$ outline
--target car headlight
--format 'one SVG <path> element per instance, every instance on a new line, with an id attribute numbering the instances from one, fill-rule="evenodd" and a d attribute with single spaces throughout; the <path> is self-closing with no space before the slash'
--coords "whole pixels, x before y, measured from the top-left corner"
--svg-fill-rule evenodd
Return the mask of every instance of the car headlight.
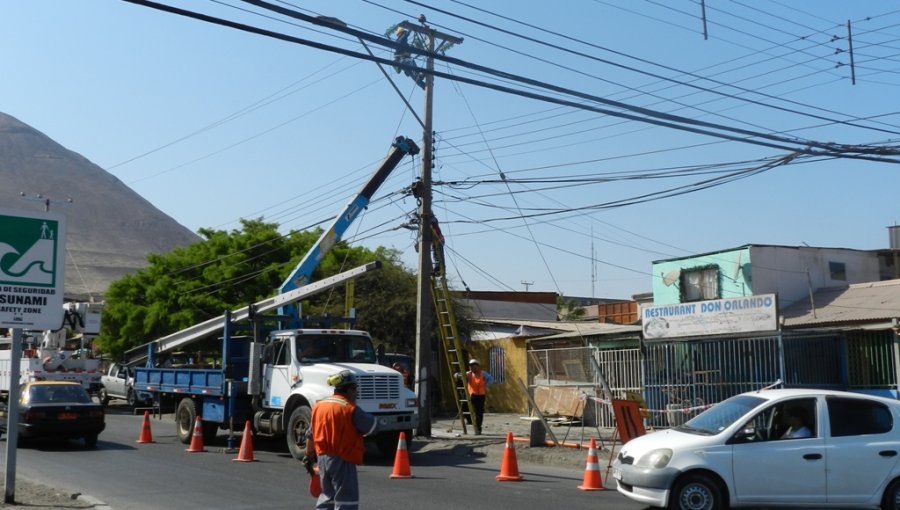
<path id="1" fill-rule="evenodd" d="M 653 450 L 639 458 L 635 464 L 637 466 L 643 467 L 662 468 L 669 464 L 673 454 L 673 450 L 666 448 Z"/>
<path id="2" fill-rule="evenodd" d="M 408 398 L 410 399 L 406 399 L 406 407 L 417 407 L 417 399 L 415 398 Z"/>

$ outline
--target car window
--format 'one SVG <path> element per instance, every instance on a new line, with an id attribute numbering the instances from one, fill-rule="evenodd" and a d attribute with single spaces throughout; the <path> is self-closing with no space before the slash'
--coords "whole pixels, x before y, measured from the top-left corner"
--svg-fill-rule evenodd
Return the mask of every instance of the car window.
<path id="1" fill-rule="evenodd" d="M 71 402 L 80 403 L 87 403 L 91 401 L 89 396 L 82 387 L 74 385 L 35 385 L 30 387 L 27 397 L 28 402 L 34 404 Z"/>
<path id="2" fill-rule="evenodd" d="M 893 426 L 893 419 L 890 411 L 887 406 L 880 402 L 864 399 L 829 396 L 827 400 L 831 433 L 832 437 L 839 437 L 872 434 L 882 434 L 891 430 Z"/>
<path id="3" fill-rule="evenodd" d="M 816 398 L 796 398 L 795 399 L 783 400 L 768 406 L 752 416 L 736 434 L 734 440 L 738 442 L 754 442 L 801 439 L 817 436 L 816 410 Z"/>

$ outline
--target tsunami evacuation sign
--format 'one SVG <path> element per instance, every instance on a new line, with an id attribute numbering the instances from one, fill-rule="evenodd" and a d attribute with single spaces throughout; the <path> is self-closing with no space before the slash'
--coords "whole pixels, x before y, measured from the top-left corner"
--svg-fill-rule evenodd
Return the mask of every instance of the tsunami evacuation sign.
<path id="1" fill-rule="evenodd" d="M 48 212 L 17 211 L 0 208 L 0 327 L 30 329 L 57 329 L 62 325 L 63 317 L 65 250 L 65 216 Z"/>

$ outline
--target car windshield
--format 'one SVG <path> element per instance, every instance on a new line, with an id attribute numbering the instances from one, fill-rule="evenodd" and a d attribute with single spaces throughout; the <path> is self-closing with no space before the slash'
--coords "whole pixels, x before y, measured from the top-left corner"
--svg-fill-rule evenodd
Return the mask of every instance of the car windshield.
<path id="1" fill-rule="evenodd" d="M 74 385 L 35 385 L 30 387 L 27 397 L 27 401 L 32 404 L 55 403 L 87 403 L 91 402 L 90 398 L 86 391 L 80 386 Z"/>
<path id="2" fill-rule="evenodd" d="M 376 355 L 370 339 L 363 336 L 337 335 L 311 335 L 309 336 L 299 336 L 296 343 L 297 349 L 297 357 L 301 363 L 320 363 L 343 362 L 376 363 Z"/>
<path id="3" fill-rule="evenodd" d="M 746 395 L 740 395 L 728 399 L 712 407 L 675 429 L 684 432 L 705 435 L 716 435 L 724 430 L 767 400 L 762 398 Z"/>

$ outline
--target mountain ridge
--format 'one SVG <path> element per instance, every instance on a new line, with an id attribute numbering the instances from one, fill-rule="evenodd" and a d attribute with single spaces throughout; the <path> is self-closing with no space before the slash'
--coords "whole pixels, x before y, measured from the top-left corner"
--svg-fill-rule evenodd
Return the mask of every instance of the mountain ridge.
<path id="1" fill-rule="evenodd" d="M 111 282 L 147 266 L 147 256 L 152 253 L 162 254 L 200 240 L 198 236 L 161 211 L 114 176 L 83 156 L 62 146 L 38 130 L 10 115 L 0 112 L 0 207 L 12 210 L 43 211 L 45 206 L 43 199 L 26 200 L 34 196 L 53 197 L 49 210 L 66 215 L 66 252 L 65 297 L 78 300 L 101 299 Z M 64 202 L 71 196 L 72 203 Z"/>

